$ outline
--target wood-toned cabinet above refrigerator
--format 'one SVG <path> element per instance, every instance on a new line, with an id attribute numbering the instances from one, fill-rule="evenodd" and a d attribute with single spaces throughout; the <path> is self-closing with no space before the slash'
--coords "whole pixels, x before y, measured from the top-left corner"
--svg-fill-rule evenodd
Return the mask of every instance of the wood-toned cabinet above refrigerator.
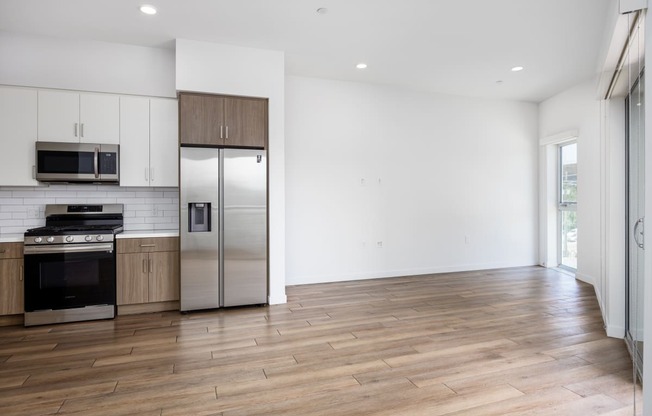
<path id="1" fill-rule="evenodd" d="M 180 143 L 189 145 L 261 148 L 266 148 L 268 132 L 268 100 L 264 98 L 240 97 L 181 92 L 179 96 L 179 103 Z"/>
<path id="2" fill-rule="evenodd" d="M 173 99 L 124 96 L 120 98 L 120 154 L 121 158 L 120 171 L 120 186 L 150 186 L 173 187 L 178 186 L 178 110 L 177 101 Z"/>
<path id="3" fill-rule="evenodd" d="M 38 90 L 38 129 L 37 136 L 39 141 L 73 142 L 90 143 L 119 144 L 120 138 L 120 105 L 118 96 L 109 94 L 82 93 L 70 91 L 46 90 Z"/>
<path id="4" fill-rule="evenodd" d="M 2 151 L 0 151 L 0 186 L 34 186 L 39 185 L 34 176 L 35 152 L 35 141 L 37 133 L 37 91 L 33 89 L 1 86 L 0 91 L 0 143 L 2 143 Z"/>

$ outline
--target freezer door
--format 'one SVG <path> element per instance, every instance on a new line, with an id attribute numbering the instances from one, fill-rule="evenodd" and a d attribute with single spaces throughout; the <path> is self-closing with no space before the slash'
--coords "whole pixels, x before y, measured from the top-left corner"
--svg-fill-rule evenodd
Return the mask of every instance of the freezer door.
<path id="1" fill-rule="evenodd" d="M 227 149 L 223 151 L 223 234 L 224 306 L 250 305 L 267 303 L 267 180 L 266 153 L 262 150 Z"/>
<path id="2" fill-rule="evenodd" d="M 219 156 L 218 149 L 181 147 L 180 152 L 180 294 L 180 307 L 182 311 L 216 308 L 220 306 L 220 298 L 219 271 L 220 267 L 219 248 L 219 203 L 218 196 Z"/>

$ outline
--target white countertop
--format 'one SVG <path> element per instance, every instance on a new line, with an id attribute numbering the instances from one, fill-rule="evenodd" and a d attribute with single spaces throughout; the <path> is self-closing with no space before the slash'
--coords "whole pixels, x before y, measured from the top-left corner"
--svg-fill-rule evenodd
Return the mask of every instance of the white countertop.
<path id="1" fill-rule="evenodd" d="M 0 243 L 23 242 L 24 240 L 24 234 L 0 234 Z"/>
<path id="2" fill-rule="evenodd" d="M 179 235 L 178 230 L 141 230 L 137 231 L 124 231 L 116 235 L 116 239 L 137 238 L 145 238 L 168 237 L 178 237 Z"/>

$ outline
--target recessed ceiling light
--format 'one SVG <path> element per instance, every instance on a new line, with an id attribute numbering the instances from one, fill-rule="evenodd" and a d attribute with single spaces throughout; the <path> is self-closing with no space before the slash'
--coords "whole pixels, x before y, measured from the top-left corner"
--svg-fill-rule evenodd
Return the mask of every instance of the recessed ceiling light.
<path id="1" fill-rule="evenodd" d="M 151 5 L 144 5 L 140 6 L 140 11 L 145 14 L 149 15 L 153 15 L 157 13 L 157 11 L 155 7 Z"/>
<path id="2" fill-rule="evenodd" d="M 367 64 L 365 63 L 360 63 L 356 65 L 356 68 L 361 69 L 365 69 L 367 68 Z"/>
<path id="3" fill-rule="evenodd" d="M 315 11 L 319 14 L 324 15 L 328 13 L 328 10 L 329 9 L 321 7 L 323 8 L 319 8 Z"/>
<path id="4" fill-rule="evenodd" d="M 503 84 L 503 81 L 502 80 L 498 80 L 497 79 L 496 84 L 501 85 L 499 84 Z"/>
<path id="5" fill-rule="evenodd" d="M 525 68 L 522 66 L 516 66 L 512 68 L 511 67 L 511 71 L 516 72 L 521 71 Z"/>

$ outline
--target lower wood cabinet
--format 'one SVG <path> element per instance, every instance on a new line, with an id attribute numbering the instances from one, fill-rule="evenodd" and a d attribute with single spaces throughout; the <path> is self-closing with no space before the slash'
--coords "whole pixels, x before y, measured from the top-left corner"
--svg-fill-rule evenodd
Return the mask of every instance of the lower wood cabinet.
<path id="1" fill-rule="evenodd" d="M 146 303 L 175 301 L 179 301 L 179 239 L 175 237 L 166 237 L 164 238 L 118 239 L 117 244 L 117 305 L 123 305 L 142 304 Z"/>
<path id="2" fill-rule="evenodd" d="M 0 243 L 0 315 L 14 315 L 24 313 L 24 288 L 23 275 L 24 271 L 23 264 L 23 243 Z"/>

